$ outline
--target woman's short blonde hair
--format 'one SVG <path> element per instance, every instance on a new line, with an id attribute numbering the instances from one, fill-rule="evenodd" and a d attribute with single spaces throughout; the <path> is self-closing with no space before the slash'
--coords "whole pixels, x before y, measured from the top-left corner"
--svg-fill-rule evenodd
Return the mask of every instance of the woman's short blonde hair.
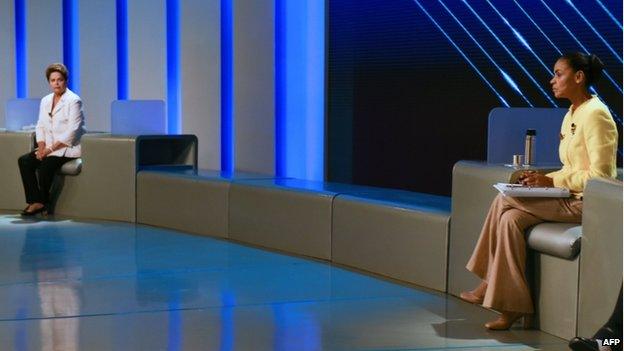
<path id="1" fill-rule="evenodd" d="M 61 74 L 67 82 L 68 78 L 68 71 L 66 67 L 66 66 L 61 63 L 54 63 L 49 65 L 46 69 L 46 78 L 49 82 L 50 76 L 53 72 L 57 72 Z"/>

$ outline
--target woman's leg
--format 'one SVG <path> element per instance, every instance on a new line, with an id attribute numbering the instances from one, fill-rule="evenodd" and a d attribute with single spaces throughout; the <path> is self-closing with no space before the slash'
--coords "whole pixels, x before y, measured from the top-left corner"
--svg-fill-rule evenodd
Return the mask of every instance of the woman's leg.
<path id="1" fill-rule="evenodd" d="M 19 168 L 25 193 L 26 203 L 31 204 L 43 201 L 40 192 L 36 172 L 41 162 L 41 161 L 36 158 L 34 151 L 19 157 L 18 162 Z"/>
<path id="2" fill-rule="evenodd" d="M 514 198 L 500 195 L 493 201 L 474 252 L 467 265 L 467 269 L 476 274 L 488 284 L 485 291 L 484 306 L 504 311 L 512 311 L 524 313 L 530 313 L 533 309 L 524 274 L 526 255 L 524 232 L 528 227 L 544 221 L 569 222 L 581 222 L 582 201 L 572 199 L 534 198 Z"/>
<path id="3" fill-rule="evenodd" d="M 50 156 L 45 158 L 44 158 L 39 166 L 39 190 L 40 188 L 42 202 L 45 204 L 49 204 L 49 192 L 55 175 L 62 165 L 72 158 Z"/>
<path id="4" fill-rule="evenodd" d="M 525 277 L 526 257 L 526 245 L 524 233 L 527 228 L 541 222 L 541 219 L 521 210 L 510 208 L 502 214 L 497 227 L 497 238 L 493 258 L 489 266 L 489 273 L 487 279 L 487 288 L 484 297 L 483 306 L 501 311 L 515 312 L 527 314 L 533 313 L 533 306 L 530 291 Z"/>

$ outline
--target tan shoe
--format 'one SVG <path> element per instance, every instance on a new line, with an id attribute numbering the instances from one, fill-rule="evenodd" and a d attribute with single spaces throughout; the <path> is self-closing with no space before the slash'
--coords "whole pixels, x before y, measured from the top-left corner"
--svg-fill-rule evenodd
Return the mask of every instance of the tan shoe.
<path id="1" fill-rule="evenodd" d="M 530 315 L 514 312 L 502 312 L 498 319 L 486 323 L 485 327 L 490 330 L 506 330 L 510 329 L 513 324 L 520 318 L 524 317 L 523 322 L 523 329 L 530 329 Z"/>
<path id="2" fill-rule="evenodd" d="M 483 297 L 478 297 L 471 291 L 460 292 L 460 298 L 465 301 L 474 304 L 482 304 L 484 299 Z"/>

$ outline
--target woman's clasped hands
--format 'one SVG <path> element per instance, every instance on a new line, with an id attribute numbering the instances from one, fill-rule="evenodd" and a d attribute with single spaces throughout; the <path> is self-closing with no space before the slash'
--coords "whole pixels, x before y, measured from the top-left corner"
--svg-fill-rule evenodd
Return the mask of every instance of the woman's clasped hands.
<path id="1" fill-rule="evenodd" d="M 525 186 L 534 187 L 554 187 L 553 179 L 543 174 L 539 173 L 535 171 L 524 171 L 518 179 L 518 183 Z"/>

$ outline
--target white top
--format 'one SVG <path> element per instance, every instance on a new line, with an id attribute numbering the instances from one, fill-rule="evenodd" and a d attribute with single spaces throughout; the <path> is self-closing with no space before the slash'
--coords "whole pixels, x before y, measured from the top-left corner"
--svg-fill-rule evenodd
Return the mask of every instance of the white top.
<path id="1" fill-rule="evenodd" d="M 61 148 L 49 154 L 49 156 L 68 157 L 81 157 L 80 137 L 85 133 L 84 124 L 84 114 L 82 108 L 82 102 L 79 96 L 74 93 L 69 89 L 66 89 L 51 113 L 53 93 L 42 98 L 40 106 L 38 122 L 36 128 L 36 142 L 45 142 L 46 147 L 50 147 L 57 141 L 70 146 Z"/>

